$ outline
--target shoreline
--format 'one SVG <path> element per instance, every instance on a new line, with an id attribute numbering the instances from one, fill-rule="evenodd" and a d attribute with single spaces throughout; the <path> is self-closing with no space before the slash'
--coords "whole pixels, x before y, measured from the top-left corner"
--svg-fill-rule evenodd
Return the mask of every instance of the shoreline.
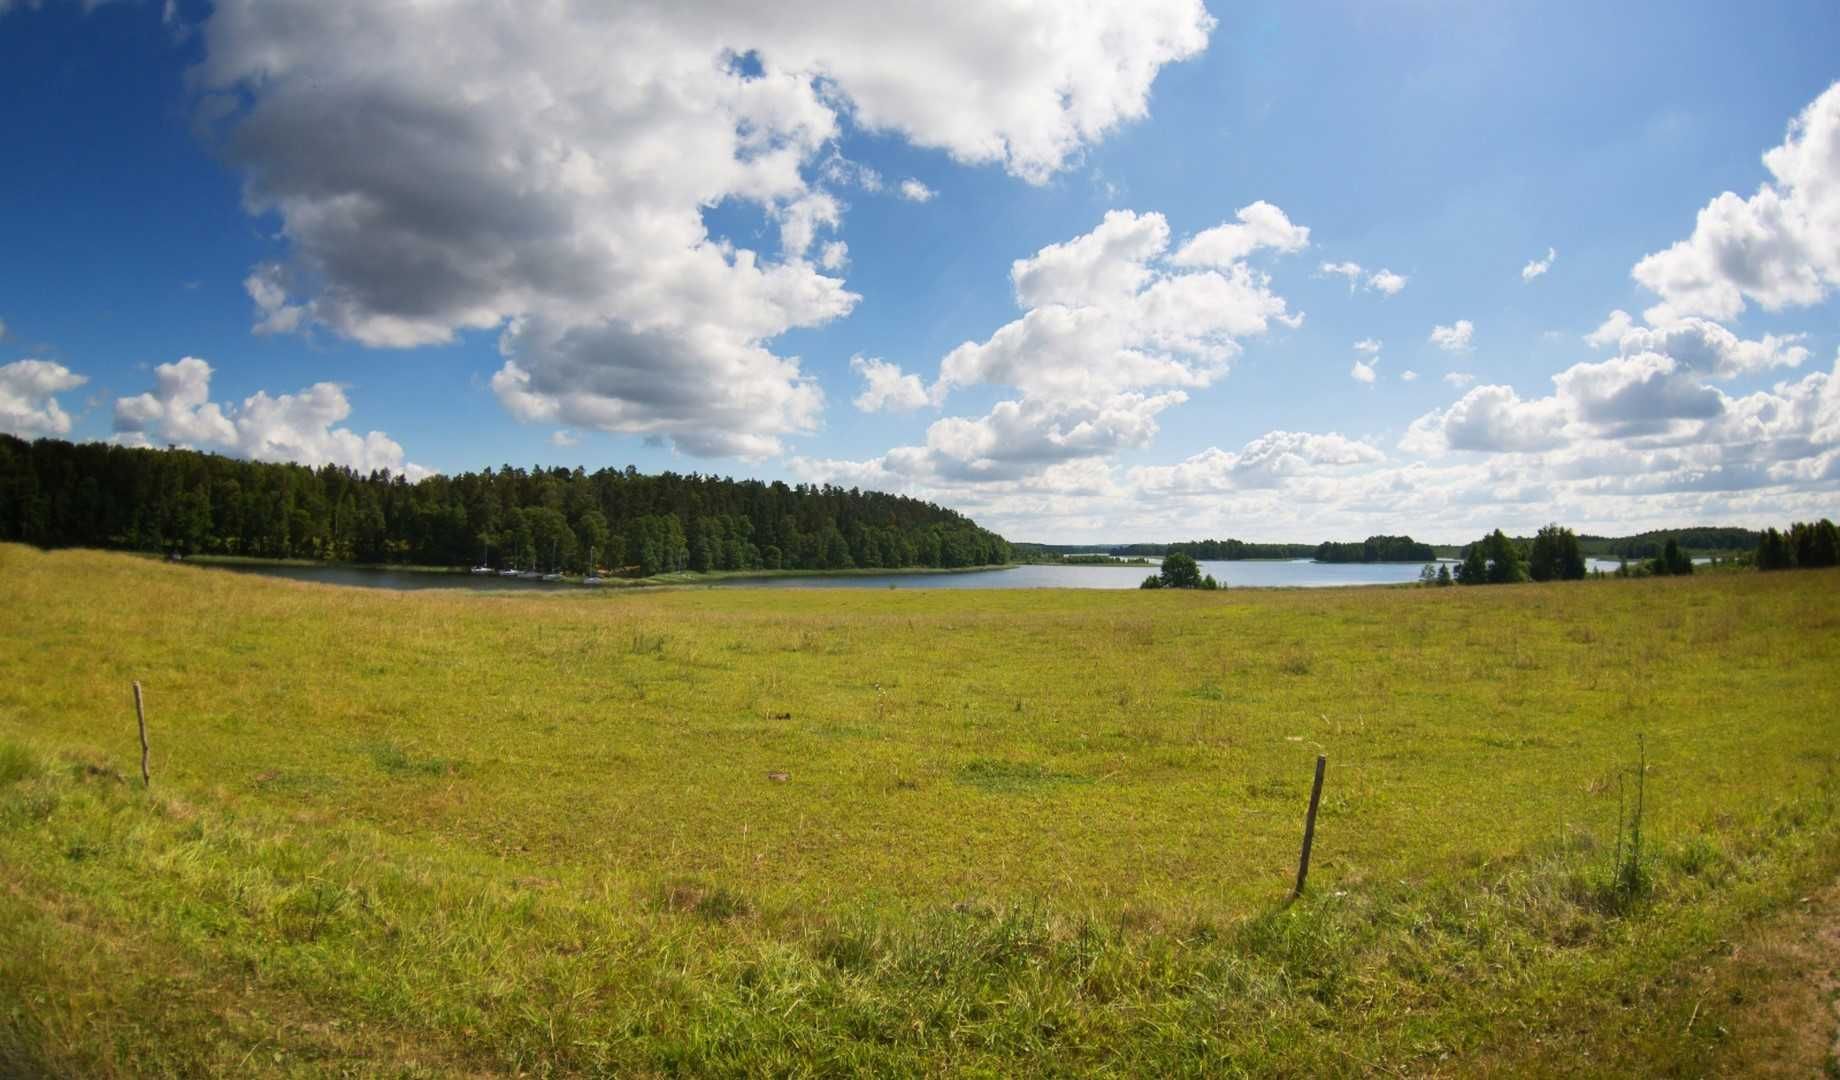
<path id="1" fill-rule="evenodd" d="M 817 569 L 764 569 L 707 571 L 672 571 L 647 577 L 608 577 L 590 588 L 623 588 L 692 585 L 742 579 L 765 579 L 811 577 L 849 577 L 893 575 L 916 576 L 988 572 L 1012 569 L 1028 564 L 1006 563 L 952 568 L 930 567 Z M 174 564 L 222 567 L 329 569 L 471 577 L 471 568 L 384 563 L 366 563 L 320 560 L 209 554 L 185 556 Z M 558 584 L 584 585 L 582 575 L 566 573 Z M 131 555 L 166 563 L 164 556 L 147 552 L 123 552 Z"/>

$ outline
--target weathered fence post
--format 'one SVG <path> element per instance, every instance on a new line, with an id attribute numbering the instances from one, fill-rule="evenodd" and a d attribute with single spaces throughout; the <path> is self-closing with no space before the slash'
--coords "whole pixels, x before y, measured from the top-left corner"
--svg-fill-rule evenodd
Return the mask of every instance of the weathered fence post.
<path id="1" fill-rule="evenodd" d="M 1298 870 L 1293 899 L 1301 897 L 1304 889 L 1310 861 L 1314 830 L 1326 768 L 1326 755 L 1319 755 L 1316 763 L 1315 776 L 1307 814 Z"/>
<path id="2" fill-rule="evenodd" d="M 140 764 L 144 787 L 150 787 L 149 756 L 149 746 L 145 719 L 141 684 L 136 679 L 133 683 L 133 690 L 141 750 Z"/>

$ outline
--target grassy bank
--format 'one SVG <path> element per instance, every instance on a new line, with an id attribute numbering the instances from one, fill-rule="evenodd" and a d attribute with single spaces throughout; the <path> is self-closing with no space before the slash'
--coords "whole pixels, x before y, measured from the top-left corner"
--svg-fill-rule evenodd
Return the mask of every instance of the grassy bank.
<path id="1" fill-rule="evenodd" d="M 1839 873 L 1840 573 L 1740 575 L 1472 589 L 1254 590 L 1213 593 L 966 590 L 672 590 L 514 597 L 331 588 L 155 565 L 124 556 L 0 550 L 0 1072 L 90 1075 L 211 1072 L 969 1073 L 1470 1073 L 1533 1062 L 1552 1073 L 1726 1070 L 1766 1042 L 1731 993 L 1699 998 L 1693 976 L 1747 930 Z M 1619 805 L 1630 803 L 1639 732 L 1648 746 L 1640 888 L 1617 873 Z M 1308 896 L 1285 905 L 1316 753 L 1331 759 Z M 155 784 L 141 792 L 129 680 L 146 686 Z"/>

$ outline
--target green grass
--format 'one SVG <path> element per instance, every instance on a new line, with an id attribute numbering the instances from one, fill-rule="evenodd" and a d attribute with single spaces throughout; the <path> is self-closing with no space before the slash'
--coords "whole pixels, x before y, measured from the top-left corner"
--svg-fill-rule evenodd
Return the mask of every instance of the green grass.
<path id="1" fill-rule="evenodd" d="M 1384 1070 L 1703 1074 L 1746 1036 L 1721 999 L 1695 1002 L 1687 980 L 1729 940 L 1839 872 L 1840 572 L 1740 575 L 1473 589 L 1240 590 L 1217 593 L 966 590 L 686 590 L 489 597 L 329 588 L 89 553 L 0 550 L 0 1074 L 575 1074 L 1360 1074 Z M 1286 904 L 1316 753 L 1330 757 L 1307 896 Z M 1646 742 L 1641 895 L 1622 889 L 1628 810 L 1639 733 Z M 154 783 L 140 790 L 130 680 L 145 685 Z"/>

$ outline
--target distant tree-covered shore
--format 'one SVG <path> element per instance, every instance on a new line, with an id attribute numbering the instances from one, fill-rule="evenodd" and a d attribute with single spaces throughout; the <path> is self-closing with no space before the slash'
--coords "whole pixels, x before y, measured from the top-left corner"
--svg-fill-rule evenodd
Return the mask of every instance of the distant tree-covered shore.
<path id="1" fill-rule="evenodd" d="M 1237 561 L 1267 559 L 1314 559 L 1324 562 L 1416 562 L 1437 557 L 1432 545 L 1413 541 L 1410 537 L 1372 536 L 1363 541 L 1349 542 L 1328 541 L 1315 544 L 1246 542 L 1236 539 L 1210 539 L 1163 543 L 1144 543 L 1086 546 L 1019 543 L 1013 546 L 1020 557 L 1063 562 L 1070 556 L 1089 553 L 1126 558 L 1162 557 L 1179 553 L 1200 561 Z"/>
<path id="2" fill-rule="evenodd" d="M 0 436 L 0 538 L 45 547 L 86 547 L 365 563 L 514 566 L 571 571 L 599 568 L 645 576 L 672 571 L 956 567 L 1002 564 L 1012 560 L 1009 542 L 953 511 L 912 498 L 825 485 L 793 485 L 692 474 L 640 474 L 634 469 L 501 468 L 411 481 L 385 471 L 362 474 L 344 467 L 264 463 L 181 449 L 160 450 Z"/>

